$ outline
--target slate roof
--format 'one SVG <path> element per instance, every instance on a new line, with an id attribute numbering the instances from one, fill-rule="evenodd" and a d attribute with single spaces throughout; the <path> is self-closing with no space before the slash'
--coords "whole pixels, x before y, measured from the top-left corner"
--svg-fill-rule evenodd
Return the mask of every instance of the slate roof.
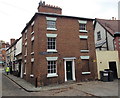
<path id="1" fill-rule="evenodd" d="M 116 32 L 120 31 L 118 29 L 118 22 L 120 22 L 120 20 L 112 20 L 100 19 L 96 19 L 98 18 L 94 19 L 105 29 L 112 35 L 114 36 L 115 32 Z"/>

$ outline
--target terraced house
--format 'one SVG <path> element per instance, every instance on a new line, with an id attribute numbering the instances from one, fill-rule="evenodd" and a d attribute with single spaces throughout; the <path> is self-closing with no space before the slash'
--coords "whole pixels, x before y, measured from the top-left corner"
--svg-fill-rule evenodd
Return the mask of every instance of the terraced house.
<path id="1" fill-rule="evenodd" d="M 62 15 L 62 10 L 61 8 L 50 5 L 46 5 L 45 2 L 40 2 L 38 7 L 38 11 L 27 24 L 25 28 L 23 29 L 22 34 L 22 49 L 23 69 L 23 78 L 29 82 L 38 86 L 47 85 L 55 83 L 61 83 L 69 81 L 76 81 L 95 80 L 97 77 L 96 58 L 95 51 L 94 38 L 93 23 L 93 19 L 87 18 L 68 16 Z"/>

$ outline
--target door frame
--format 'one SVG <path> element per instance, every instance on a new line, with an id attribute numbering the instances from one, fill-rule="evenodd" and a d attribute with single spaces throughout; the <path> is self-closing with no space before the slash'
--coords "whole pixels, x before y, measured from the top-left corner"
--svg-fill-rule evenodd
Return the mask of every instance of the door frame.
<path id="1" fill-rule="evenodd" d="M 117 62 L 115 61 L 110 61 L 108 62 L 109 64 L 109 66 L 108 66 L 110 70 L 110 66 L 113 66 L 113 65 L 110 65 L 110 62 L 111 63 L 115 63 L 116 70 L 115 74 L 116 72 L 116 79 L 118 79 L 118 71 Z M 114 78 L 115 78 L 115 77 L 114 76 Z"/>
<path id="2" fill-rule="evenodd" d="M 67 58 L 65 59 L 64 60 L 64 66 L 65 78 L 65 82 L 69 80 L 67 80 L 66 67 L 66 61 L 72 61 L 72 78 L 74 82 L 76 80 L 75 75 L 75 65 L 74 58 Z"/>

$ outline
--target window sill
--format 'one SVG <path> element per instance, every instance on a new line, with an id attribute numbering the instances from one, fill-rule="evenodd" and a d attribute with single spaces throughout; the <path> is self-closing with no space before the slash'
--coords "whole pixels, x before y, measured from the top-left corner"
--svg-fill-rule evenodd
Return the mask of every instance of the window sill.
<path id="1" fill-rule="evenodd" d="M 34 58 L 31 58 L 31 62 L 34 62 Z"/>
<path id="2" fill-rule="evenodd" d="M 56 74 L 48 74 L 47 77 L 58 77 L 58 75 Z"/>
<path id="3" fill-rule="evenodd" d="M 83 30 L 79 30 L 79 32 L 87 33 L 89 31 Z"/>
<path id="4" fill-rule="evenodd" d="M 30 74 L 30 77 L 33 78 L 35 76 L 32 74 Z"/>
<path id="5" fill-rule="evenodd" d="M 22 74 L 26 75 L 26 73 L 24 73 Z"/>
<path id="6" fill-rule="evenodd" d="M 57 50 L 49 50 L 48 48 L 47 52 L 57 52 Z"/>
<path id="7" fill-rule="evenodd" d="M 33 32 L 35 31 L 31 32 L 31 35 L 35 33 Z"/>
<path id="8" fill-rule="evenodd" d="M 88 50 L 80 50 L 81 53 L 88 53 L 90 51 Z"/>
<path id="9" fill-rule="evenodd" d="M 34 52 L 31 52 L 31 55 L 34 55 Z"/>
<path id="10" fill-rule="evenodd" d="M 24 55 L 25 58 L 27 55 Z"/>
<path id="11" fill-rule="evenodd" d="M 51 30 L 56 31 L 58 29 L 54 28 L 47 28 L 47 30 Z"/>
<path id="12" fill-rule="evenodd" d="M 25 38 L 25 42 L 27 39 L 28 38 Z"/>
<path id="13" fill-rule="evenodd" d="M 82 75 L 87 75 L 91 74 L 91 72 L 82 72 Z"/>

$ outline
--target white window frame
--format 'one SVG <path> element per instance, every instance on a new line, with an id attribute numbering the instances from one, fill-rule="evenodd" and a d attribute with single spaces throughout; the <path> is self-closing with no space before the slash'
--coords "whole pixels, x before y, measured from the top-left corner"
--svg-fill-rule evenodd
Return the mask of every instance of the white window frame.
<path id="1" fill-rule="evenodd" d="M 34 41 L 34 36 L 32 36 L 31 41 Z"/>
<path id="2" fill-rule="evenodd" d="M 91 74 L 91 72 L 82 72 L 82 75 Z"/>
<path id="3" fill-rule="evenodd" d="M 51 17 L 46 17 L 47 23 L 47 30 L 57 30 L 56 27 L 56 22 L 57 18 Z M 55 22 L 55 26 L 53 28 L 49 27 L 48 26 L 48 21 Z"/>
<path id="4" fill-rule="evenodd" d="M 46 34 L 47 40 L 47 52 L 57 52 L 56 47 L 56 40 L 57 34 Z M 48 38 L 55 38 L 55 49 L 48 49 Z"/>
<path id="5" fill-rule="evenodd" d="M 86 26 L 87 22 L 88 21 L 82 20 L 78 20 L 79 24 L 79 32 L 87 33 L 88 31 L 86 29 L 87 29 L 85 25 L 85 29 L 86 30 L 80 30 L 80 24 L 85 24 Z"/>
<path id="6" fill-rule="evenodd" d="M 79 57 L 83 60 L 87 60 L 91 57 L 89 56 L 81 56 Z"/>
<path id="7" fill-rule="evenodd" d="M 81 53 L 88 53 L 90 51 L 88 50 L 80 50 Z"/>
<path id="8" fill-rule="evenodd" d="M 58 57 L 46 57 L 47 61 L 47 67 L 48 65 L 48 61 L 55 61 L 56 63 L 56 73 L 47 73 L 47 77 L 49 78 L 50 77 L 57 77 L 58 76 L 57 71 L 57 61 Z M 47 69 L 48 71 L 48 68 Z"/>
<path id="9" fill-rule="evenodd" d="M 34 62 L 34 58 L 31 58 L 31 62 Z"/>
<path id="10" fill-rule="evenodd" d="M 35 22 L 34 20 L 31 24 L 31 26 L 33 26 Z"/>
<path id="11" fill-rule="evenodd" d="M 22 74 L 26 75 L 26 62 L 25 62 L 24 66 L 25 70 L 24 68 L 24 73 Z M 25 61 L 25 60 L 24 59 L 24 61 Z"/>
<path id="12" fill-rule="evenodd" d="M 34 55 L 34 52 L 31 52 L 31 55 Z"/>
<path id="13" fill-rule="evenodd" d="M 33 32 L 35 31 L 31 32 L 31 35 L 35 33 Z"/>
<path id="14" fill-rule="evenodd" d="M 79 38 L 82 39 L 88 39 L 88 36 L 86 35 L 79 35 Z"/>

